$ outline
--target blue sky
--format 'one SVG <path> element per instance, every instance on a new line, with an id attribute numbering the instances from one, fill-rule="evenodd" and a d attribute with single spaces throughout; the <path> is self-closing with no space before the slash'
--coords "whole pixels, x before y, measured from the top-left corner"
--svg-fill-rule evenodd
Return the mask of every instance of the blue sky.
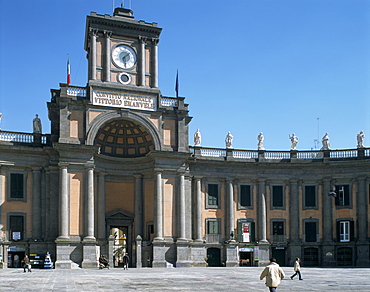
<path id="1" fill-rule="evenodd" d="M 175 96 L 174 87 L 177 68 L 179 72 L 180 95 L 185 96 L 193 119 L 189 129 L 189 144 L 193 145 L 193 134 L 198 127 L 202 134 L 202 146 L 224 148 L 226 135 L 229 130 L 234 136 L 233 148 L 257 150 L 257 135 L 262 131 L 265 136 L 264 147 L 268 150 L 290 150 L 289 134 L 295 133 L 299 137 L 298 150 L 315 149 L 315 138 L 320 140 L 317 148 L 321 147 L 321 138 L 328 132 L 332 149 L 356 148 L 356 135 L 362 130 L 366 133 L 365 146 L 370 146 L 370 1 L 366 0 L 197 0 L 126 0 L 126 5 L 133 9 L 135 19 L 156 22 L 163 28 L 159 45 L 159 86 L 164 96 Z M 71 64 L 72 85 L 85 86 L 87 82 L 87 68 L 86 53 L 83 48 L 86 16 L 92 11 L 102 14 L 112 14 L 112 1 L 116 7 L 120 5 L 120 0 L 48 0 L 20 1 L 0 0 L 0 112 L 4 113 L 0 128 L 9 131 L 32 132 L 32 118 L 38 113 L 42 121 L 44 133 L 51 133 L 46 104 L 51 99 L 50 90 L 59 88 L 59 83 L 66 83 L 66 60 L 69 53 Z"/>

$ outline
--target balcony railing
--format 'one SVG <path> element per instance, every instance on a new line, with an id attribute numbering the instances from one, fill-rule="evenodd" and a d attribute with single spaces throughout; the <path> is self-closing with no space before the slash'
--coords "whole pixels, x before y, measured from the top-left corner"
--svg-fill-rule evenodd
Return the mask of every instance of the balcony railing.
<path id="1" fill-rule="evenodd" d="M 5 131 L 0 130 L 0 141 L 10 142 L 21 143 L 27 143 L 32 144 L 30 143 L 35 143 L 35 137 L 37 134 L 17 132 Z M 46 144 L 48 143 L 48 139 L 46 138 L 50 135 L 44 134 L 39 134 L 38 137 L 41 138 L 41 144 Z"/>
<path id="2" fill-rule="evenodd" d="M 206 242 L 209 243 L 219 243 L 221 238 L 221 235 L 219 234 L 206 234 Z"/>
<path id="3" fill-rule="evenodd" d="M 162 97 L 160 101 L 161 106 L 172 107 L 174 107 L 178 105 L 177 103 L 177 99 L 175 98 L 170 98 L 168 97 L 164 98 Z"/>
<path id="4" fill-rule="evenodd" d="M 246 150 L 225 149 L 219 148 L 197 147 L 190 146 L 190 153 L 195 157 L 199 156 L 204 157 L 224 157 L 226 158 L 231 157 L 237 159 L 255 159 L 262 160 L 260 159 L 276 160 L 277 162 L 280 160 L 306 160 L 329 159 L 337 159 L 370 158 L 370 148 L 349 149 L 341 150 L 329 150 L 323 151 L 319 150 L 309 151 L 268 151 Z"/>
<path id="5" fill-rule="evenodd" d="M 286 243 L 287 241 L 287 239 L 286 235 L 272 235 L 271 239 L 273 243 Z"/>
<path id="6" fill-rule="evenodd" d="M 86 97 L 86 88 L 84 87 L 68 87 L 67 90 L 67 95 L 71 96 Z"/>

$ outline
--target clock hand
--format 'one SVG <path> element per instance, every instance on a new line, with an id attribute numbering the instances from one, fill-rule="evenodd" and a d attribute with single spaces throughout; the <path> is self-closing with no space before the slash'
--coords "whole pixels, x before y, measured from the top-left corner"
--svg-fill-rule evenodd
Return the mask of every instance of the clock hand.
<path id="1" fill-rule="evenodd" d="M 126 62 L 130 59 L 129 56 L 128 52 L 125 56 L 123 56 L 122 60 L 124 61 L 122 62 Z M 128 60 L 127 58 L 128 56 Z"/>

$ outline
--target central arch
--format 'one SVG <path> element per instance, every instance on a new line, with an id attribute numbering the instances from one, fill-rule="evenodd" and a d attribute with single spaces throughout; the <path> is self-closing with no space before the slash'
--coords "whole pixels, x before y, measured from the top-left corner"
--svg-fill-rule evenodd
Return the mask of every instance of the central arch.
<path id="1" fill-rule="evenodd" d="M 121 146 L 126 145 L 126 152 L 122 149 L 110 156 L 127 157 L 135 157 L 142 156 L 151 150 L 161 150 L 162 146 L 161 137 L 157 128 L 148 118 L 132 112 L 124 110 L 119 111 L 102 113 L 95 118 L 88 127 L 86 143 L 88 145 L 93 145 L 98 144 L 102 146 L 120 141 L 119 138 L 122 138 L 126 143 L 121 144 Z M 119 129 L 125 129 L 130 131 L 123 131 L 119 135 Z M 109 149 L 105 149 L 105 154 L 111 150 Z"/>

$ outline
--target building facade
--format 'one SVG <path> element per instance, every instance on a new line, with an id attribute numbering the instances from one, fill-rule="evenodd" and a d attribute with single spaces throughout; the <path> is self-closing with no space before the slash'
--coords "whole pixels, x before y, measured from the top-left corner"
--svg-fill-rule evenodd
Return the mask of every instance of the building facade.
<path id="1" fill-rule="evenodd" d="M 41 134 L 39 119 L 34 119 L 34 133 L 20 133 L 0 131 L 0 261 L 3 267 L 15 267 L 14 258 L 30 254 L 35 265 L 41 265 L 43 255 L 50 252 L 57 268 L 97 268 L 99 254 L 107 255 L 113 267 L 121 267 L 123 254 L 129 253 L 131 267 L 181 267 L 265 265 L 271 256 L 276 257 L 281 265 L 291 265 L 296 257 L 301 257 L 305 266 L 370 266 L 369 240 L 370 148 L 360 147 L 356 149 L 307 151 L 266 151 L 261 144 L 258 150 L 234 150 L 230 139 L 224 149 L 201 147 L 199 133 L 195 133 L 195 146 L 189 146 L 188 124 L 192 121 L 184 97 L 164 97 L 158 87 L 158 46 L 161 29 L 157 24 L 134 20 L 132 10 L 117 7 L 113 16 L 93 13 L 87 17 L 85 43 L 88 59 L 88 82 L 86 88 L 61 83 L 59 89 L 51 90 L 51 100 L 47 103 L 51 128 L 51 134 Z"/>

